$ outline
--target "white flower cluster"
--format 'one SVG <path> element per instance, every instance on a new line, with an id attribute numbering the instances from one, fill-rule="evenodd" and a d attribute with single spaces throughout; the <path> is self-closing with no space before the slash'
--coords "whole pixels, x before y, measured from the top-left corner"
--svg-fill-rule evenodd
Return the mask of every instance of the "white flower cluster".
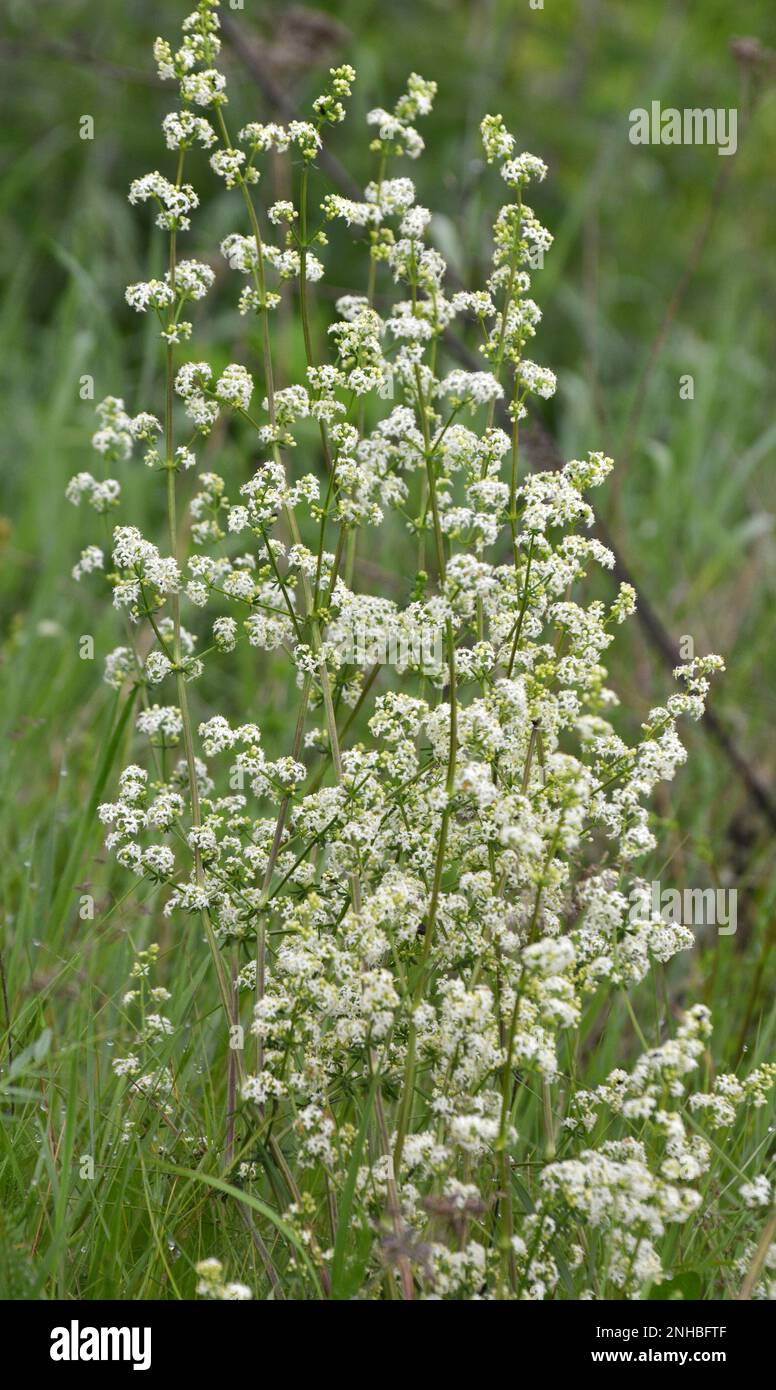
<path id="1" fill-rule="evenodd" d="M 188 416 L 187 431 L 207 435 L 229 407 L 246 468 L 236 479 L 204 472 L 191 506 L 191 545 L 164 556 L 134 525 L 116 526 L 112 550 L 114 599 L 155 648 L 112 653 L 107 679 L 143 687 L 137 729 L 150 743 L 148 770 L 134 763 L 123 772 L 117 800 L 100 808 L 120 864 L 164 887 L 167 914 L 187 932 L 186 913 L 202 913 L 218 975 L 227 945 L 237 959 L 242 1019 L 251 1030 L 239 1087 L 260 1170 L 277 1129 L 284 1133 L 283 1166 L 324 1172 L 332 1211 L 346 1190 L 361 1209 L 356 1226 L 371 1233 L 365 1280 L 397 1279 L 406 1297 L 552 1297 L 572 1277 L 584 1296 L 634 1296 L 661 1277 L 660 1245 L 668 1226 L 692 1219 L 711 1149 L 688 1122 L 731 1123 L 745 1098 L 757 1106 L 774 1076 L 761 1067 L 748 1081 L 719 1077 L 710 1092 L 687 1095 L 687 1079 L 708 1046 L 710 1023 L 704 1009 L 690 1009 L 671 1037 L 595 1089 L 569 1088 L 564 1073 L 586 1002 L 601 989 L 626 990 L 693 943 L 688 930 L 652 913 L 647 886 L 631 865 L 654 845 L 648 800 L 686 756 L 676 729 L 680 717 L 698 718 L 717 657 L 680 668 L 681 690 L 649 713 L 641 739 L 629 745 L 610 719 L 616 701 L 603 662 L 616 628 L 634 610 L 635 594 L 623 585 L 610 603 L 585 601 L 583 582 L 592 564 L 606 572 L 614 557 L 588 531 L 594 519 L 587 493 L 606 479 L 612 461 L 596 451 L 556 472 L 529 473 L 521 453 L 518 427 L 529 398 L 551 396 L 555 375 L 524 354 L 540 320 L 529 276 L 553 241 L 522 197 L 530 180 L 542 180 L 545 166 L 519 151 L 500 117 L 486 117 L 483 146 L 516 196 L 495 217 L 492 268 L 482 291 L 448 293 L 445 261 L 428 241 L 429 212 L 416 204 L 413 181 L 388 167 L 423 150 L 414 122 L 429 112 L 436 87 L 414 74 L 393 111 L 371 110 L 378 175 L 359 200 L 328 196 L 322 210 L 369 229 L 368 293 L 341 296 L 321 354 L 309 328 L 308 286 L 324 272 L 308 225 L 308 169 L 355 75 L 334 70 L 312 121 L 245 126 L 232 148 L 223 114 L 216 13 L 207 0 L 185 22 L 183 47 L 155 46 L 162 78 L 179 81 L 185 107 L 165 122 L 165 138 L 179 152 L 178 182 L 147 174 L 132 186 L 131 201 L 153 197 L 170 238 L 186 225 L 197 196 L 180 179 L 183 158 L 196 140 L 242 197 L 246 223 L 222 242 L 226 262 L 247 278 L 240 306 L 260 319 L 253 369 L 197 355 L 181 361 L 169 336 L 165 430 L 151 414 L 130 418 L 119 400 L 102 405 L 100 453 L 121 462 L 136 437 L 173 490 L 177 469 L 194 465 L 186 434 L 179 443 L 172 386 Z M 256 693 L 247 722 L 189 713 L 186 681 L 222 665 L 244 634 Z M 287 228 L 284 248 L 265 243 L 252 198 L 258 162 L 269 153 L 298 155 L 300 200 L 274 204 L 269 224 Z M 277 381 L 268 282 L 294 279 L 301 303 L 301 380 Z M 178 262 L 174 276 L 132 288 L 130 302 L 167 317 L 213 284 L 204 261 Z M 284 659 L 299 693 L 284 752 L 268 751 L 253 718 L 283 699 L 276 671 Z M 309 1192 L 295 1192 L 284 1217 L 315 1268 L 324 1266 L 328 1238 Z M 398 557 L 388 596 L 362 586 L 372 572 L 360 529 L 386 523 Z M 482 328 L 483 370 L 463 370 L 447 360 L 445 335 L 453 321 L 475 318 Z M 593 1295 L 584 1283 L 588 1235 L 606 1245 L 606 1276 Z M 117 485 L 79 474 L 68 495 L 118 503 Z M 532 1209 L 517 1201 L 512 1165 L 541 1166 Z M 200 1291 L 209 1298 L 233 1295 L 216 1260 L 199 1266 Z M 534 1091 L 545 1097 L 543 1135 L 520 1120 Z M 105 568 L 101 550 L 90 546 L 81 556 L 77 577 Z M 211 632 L 194 655 L 180 611 Z M 374 275 L 386 268 L 398 293 L 374 294 Z M 754 1174 L 740 1200 L 767 1200 Z M 147 1030 L 163 1040 L 164 1018 L 146 1014 Z M 351 1150 L 362 1125 L 354 1197 Z M 322 469 L 296 463 L 320 446 Z M 179 742 L 185 757 L 172 767 L 167 751 Z"/>
<path id="2" fill-rule="evenodd" d="M 128 304 L 138 312 L 144 313 L 151 309 L 155 310 L 162 326 L 161 335 L 168 343 L 177 343 L 191 337 L 192 324 L 180 318 L 180 310 L 185 302 L 201 300 L 213 284 L 215 277 L 211 267 L 199 261 L 188 259 L 177 262 L 174 272 L 167 271 L 163 280 L 154 279 L 148 282 L 138 282 L 127 287 L 125 297 Z"/>
<path id="3" fill-rule="evenodd" d="M 197 1263 L 196 1270 L 198 1281 L 196 1291 L 198 1296 L 209 1300 L 226 1301 L 248 1301 L 253 1299 L 253 1293 L 249 1286 L 239 1282 L 224 1280 L 222 1263 L 216 1257 L 210 1257 Z"/>
<path id="4" fill-rule="evenodd" d="M 121 1143 L 127 1143 L 137 1134 L 151 1135 L 153 1146 L 159 1154 L 167 1154 L 170 1136 L 174 1134 L 181 1158 L 187 1160 L 204 1150 L 207 1142 L 200 1136 L 193 1137 L 176 1111 L 174 1082 L 169 1064 L 170 1044 L 167 1040 L 175 1038 L 176 1030 L 171 1020 L 157 1009 L 171 999 L 171 993 L 162 985 L 152 983 L 160 965 L 160 947 L 154 942 L 148 948 L 137 951 L 130 972 L 130 985 L 121 999 L 122 1014 L 129 1021 L 133 1016 L 137 1020 L 131 1032 L 131 1052 L 113 1059 L 112 1068 L 115 1076 L 126 1083 L 127 1112 L 121 1127 Z M 141 787 L 144 777 L 141 768 L 127 768 L 122 780 L 128 806 L 132 797 L 132 782 Z"/>

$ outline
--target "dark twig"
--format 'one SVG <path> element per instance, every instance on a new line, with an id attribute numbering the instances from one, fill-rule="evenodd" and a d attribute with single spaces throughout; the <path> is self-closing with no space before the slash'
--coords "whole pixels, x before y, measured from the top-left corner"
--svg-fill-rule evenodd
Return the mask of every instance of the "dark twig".
<path id="1" fill-rule="evenodd" d="M 293 103 L 274 77 L 253 46 L 246 41 L 243 31 L 227 14 L 223 14 L 221 21 L 222 29 L 234 52 L 262 91 L 268 104 L 278 115 L 287 120 L 296 119 L 298 114 Z M 318 163 L 345 196 L 357 200 L 361 199 L 362 191 L 341 163 L 324 147 L 318 154 Z"/>
<path id="2" fill-rule="evenodd" d="M 595 528 L 600 539 L 614 555 L 613 574 L 618 581 L 630 584 L 638 594 L 637 615 L 647 638 L 654 649 L 672 670 L 683 661 L 677 647 L 652 604 L 646 597 L 643 586 L 637 582 L 613 541 L 603 521 L 597 517 Z M 712 708 L 707 704 L 702 723 L 719 745 L 745 787 L 752 801 L 774 829 L 776 829 L 776 803 L 768 790 L 761 782 Z M 545 458 L 550 459 L 553 467 L 561 467 L 563 462 L 554 441 L 541 425 L 534 422 L 528 435 L 527 446 L 529 454 L 538 447 Z"/>
<path id="3" fill-rule="evenodd" d="M 82 49 L 75 45 L 62 43 L 54 40 L 38 39 L 34 41 L 6 39 L 0 42 L 0 58 L 7 58 L 13 61 L 27 57 L 36 59 L 49 58 L 66 63 L 71 67 L 87 68 L 106 78 L 148 87 L 161 89 L 164 83 L 155 75 L 107 60 L 103 57 Z"/>

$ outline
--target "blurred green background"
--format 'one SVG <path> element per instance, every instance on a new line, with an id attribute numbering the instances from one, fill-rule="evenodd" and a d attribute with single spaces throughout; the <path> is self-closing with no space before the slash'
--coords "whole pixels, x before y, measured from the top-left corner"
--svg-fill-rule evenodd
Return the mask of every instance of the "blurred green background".
<path id="1" fill-rule="evenodd" d="M 361 185 L 373 174 L 363 116 L 372 105 L 392 105 L 412 68 L 440 83 L 436 111 L 423 124 L 427 155 L 413 168 L 419 200 L 437 211 L 433 233 L 460 279 L 477 286 L 489 259 L 489 226 L 499 198 L 498 182 L 481 162 L 478 127 L 483 112 L 500 110 L 521 144 L 551 166 L 532 202 L 557 241 L 533 290 L 545 316 L 534 354 L 559 372 L 560 388 L 542 420 L 566 458 L 603 447 L 619 461 L 618 475 L 598 502 L 639 587 L 672 635 L 725 655 L 729 670 L 714 692 L 717 715 L 766 789 L 773 785 L 776 666 L 772 621 L 776 597 L 774 368 L 776 75 L 767 56 L 730 41 L 743 36 L 776 46 L 776 13 L 761 1 L 549 0 L 539 9 L 526 0 L 348 0 L 307 8 L 249 1 L 229 14 L 277 85 L 304 109 L 330 63 L 351 61 L 360 75 L 347 122 L 331 137 L 337 155 Z M 158 31 L 175 39 L 186 1 L 6 0 L 0 55 L 3 67 L 0 362 L 3 400 L 0 601 L 3 646 L 2 763 L 5 808 L 0 826 L 3 935 L 13 1014 L 87 946 L 76 913 L 55 942 L 46 936 L 47 915 L 93 772 L 98 738 L 112 696 L 101 680 L 102 657 L 121 640 L 113 612 L 91 587 L 68 577 L 82 547 L 96 537 L 93 514 L 69 508 L 62 495 L 69 475 L 90 466 L 94 403 L 78 396 L 81 375 L 93 375 L 96 396 L 123 395 L 130 410 L 158 409 L 158 354 L 152 328 L 123 304 L 124 286 L 161 268 L 162 241 L 125 198 L 130 179 L 169 162 L 158 127 L 176 94 L 156 81 L 150 48 Z M 660 798 L 661 851 L 651 868 L 669 886 L 720 884 L 739 888 L 739 932 L 734 938 L 707 937 L 680 966 L 692 993 L 729 1011 L 729 1062 L 758 1025 L 772 972 L 773 832 L 708 732 L 693 729 L 690 764 Z M 739 152 L 728 160 L 708 146 L 632 146 L 627 113 L 654 100 L 665 106 L 739 108 Z M 632 728 L 667 693 L 671 676 L 634 620 L 611 655 L 611 674 Z M 194 176 L 204 204 L 184 253 L 215 259 L 219 237 L 241 226 L 237 205 L 199 156 Z M 228 361 L 243 325 L 226 293 L 196 326 L 202 348 Z M 231 127 L 270 115 L 266 101 L 243 63 L 228 49 Z M 125 515 L 154 530 L 162 503 L 139 468 L 124 472 Z M 324 320 L 332 287 L 355 290 L 348 238 L 333 236 L 318 314 Z M 270 672 L 261 699 L 269 742 L 286 721 L 285 679 Z M 238 707 L 257 686 L 250 652 L 237 660 L 218 698 Z M 300 358 L 289 307 L 279 313 L 280 374 L 290 380 Z M 215 467 L 243 478 L 249 464 L 226 439 Z M 286 175 L 278 166 L 261 187 L 268 201 L 284 196 Z M 94 634 L 97 661 L 79 660 L 78 637 Z M 84 876 L 108 884 L 109 869 L 84 858 Z M 680 376 L 694 377 L 694 399 L 680 399 Z M 94 140 L 78 135 L 82 115 L 94 117 Z M 100 856 L 96 834 L 85 849 Z"/>

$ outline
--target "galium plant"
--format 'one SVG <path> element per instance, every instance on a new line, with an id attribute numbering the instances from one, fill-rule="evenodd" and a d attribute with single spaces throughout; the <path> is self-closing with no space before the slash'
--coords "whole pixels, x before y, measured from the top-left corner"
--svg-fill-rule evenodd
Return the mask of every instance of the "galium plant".
<path id="1" fill-rule="evenodd" d="M 163 123 L 168 168 L 134 179 L 129 201 L 151 211 L 168 251 L 164 277 L 127 287 L 127 304 L 158 321 L 163 379 L 151 401 L 103 400 L 93 443 L 104 467 L 75 476 L 66 495 L 100 513 L 104 539 L 85 548 L 73 576 L 106 583 L 125 633 L 106 663 L 106 680 L 137 702 L 137 753 L 101 813 L 109 849 L 124 869 L 161 887 L 173 934 L 203 936 L 223 1011 L 211 1063 L 229 1072 L 222 1148 L 213 1154 L 192 1130 L 168 1062 L 176 1046 L 148 976 L 156 966 L 154 944 L 139 954 L 126 1004 L 141 1020 L 115 1070 L 131 1113 L 142 1102 L 163 1151 L 201 1164 L 262 1203 L 251 1219 L 269 1290 L 303 1298 L 642 1298 L 703 1242 L 707 1205 L 726 1201 L 732 1240 L 757 1292 L 768 1293 L 776 1248 L 756 1244 L 773 1193 L 755 1155 L 727 1159 L 724 1134 L 765 1101 L 776 1069 L 713 1077 L 709 1010 L 691 1006 L 651 1048 L 630 1005 L 629 991 L 694 941 L 688 928 L 655 915 L 638 862 L 654 845 L 648 798 L 685 760 L 678 721 L 699 718 L 718 657 L 697 658 L 675 672 L 679 688 L 649 714 L 633 746 L 615 732 L 604 654 L 637 600 L 626 584 L 608 605 L 584 599 L 586 572 L 614 561 L 593 535 L 589 492 L 605 481 L 613 462 L 598 452 L 554 472 L 528 472 L 519 447 L 529 399 L 552 396 L 556 377 L 529 355 L 541 316 L 530 283 L 553 241 L 526 199 L 547 168 L 519 148 L 499 115 L 482 120 L 483 149 L 508 191 L 493 225 L 492 269 L 481 290 L 453 289 L 405 161 L 419 158 L 436 86 L 413 73 L 395 108 L 368 113 L 375 172 L 360 201 L 317 191 L 317 161 L 329 128 L 343 120 L 355 72 L 337 67 L 306 120 L 233 126 L 219 54 L 218 0 L 203 0 L 184 21 L 181 47 L 156 40 L 157 69 L 181 97 Z M 624 995 L 644 1054 L 591 1089 L 579 1032 L 586 1001 Z M 224 270 L 247 331 L 242 360 L 215 368 L 198 345 L 192 306 L 213 293 Z M 190 256 L 200 198 L 190 182 L 204 159 L 234 195 L 234 227 L 212 262 Z M 341 297 L 324 339 L 316 334 L 310 288 L 325 275 L 327 237 L 351 227 L 354 293 Z M 197 681 L 227 668 L 238 647 L 250 649 L 255 699 L 235 718 L 198 700 Z M 121 510 L 120 470 L 139 466 L 166 498 L 167 535 L 148 539 Z M 267 664 L 283 654 L 299 695 L 279 757 L 262 739 Z M 360 558 L 381 526 L 416 557 L 412 574 L 402 560 L 390 596 L 365 589 Z M 307 368 L 299 380 L 282 380 L 273 348 L 275 313 L 283 295 L 294 305 Z M 261 205 L 267 157 L 289 159 L 294 199 Z M 446 346 L 453 325 L 479 337 L 480 371 L 451 366 Z M 226 1285 L 216 1256 L 198 1266 L 200 1294 L 250 1297 L 246 1285 Z M 237 477 L 213 472 L 224 430 L 239 440 L 244 464 Z"/>

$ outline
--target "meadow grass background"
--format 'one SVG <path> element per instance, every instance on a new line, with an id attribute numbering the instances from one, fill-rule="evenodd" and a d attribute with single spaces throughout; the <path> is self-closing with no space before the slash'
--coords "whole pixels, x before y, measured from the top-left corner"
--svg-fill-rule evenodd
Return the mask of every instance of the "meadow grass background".
<path id="1" fill-rule="evenodd" d="M 173 37 L 188 6 L 174 2 L 7 1 L 3 26 L 0 215 L 2 428 L 0 610 L 2 621 L 0 927 L 4 982 L 0 1019 L 0 1294 L 9 1297 L 191 1297 L 195 1259 L 216 1252 L 251 1283 L 253 1254 L 236 1202 L 207 1185 L 209 1146 L 222 1144 L 225 1070 L 216 994 L 199 930 L 184 938 L 162 918 L 156 896 L 107 864 L 89 806 L 114 789 L 114 767 L 131 755 L 126 729 L 112 739 L 116 697 L 102 682 L 102 658 L 122 640 L 113 610 L 68 577 L 82 547 L 94 539 L 94 518 L 64 502 L 66 479 L 89 464 L 94 402 L 79 399 L 79 377 L 93 375 L 96 396 L 123 395 L 130 409 L 158 409 L 159 365 L 152 328 L 123 304 L 124 285 L 159 270 L 163 242 L 125 201 L 129 179 L 167 163 L 158 124 L 175 97 L 156 82 L 149 50 L 157 31 Z M 636 581 L 676 642 L 682 634 L 725 657 L 729 671 L 715 686 L 714 709 L 764 786 L 774 791 L 776 503 L 776 242 L 776 73 L 772 73 L 732 162 L 707 147 L 631 147 L 627 114 L 633 106 L 741 106 L 741 73 L 728 44 L 742 34 L 776 46 L 776 16 L 759 0 L 662 3 L 658 0 L 551 0 L 535 12 L 526 0 L 343 0 L 306 10 L 248 0 L 233 16 L 279 84 L 303 107 L 329 63 L 351 61 L 360 74 L 347 123 L 333 135 L 334 151 L 361 184 L 372 176 L 363 116 L 373 104 L 392 105 L 410 68 L 439 81 L 438 105 L 422 128 L 428 151 L 413 173 L 420 200 L 438 211 L 434 234 L 459 278 L 476 286 L 483 278 L 498 190 L 481 163 L 477 126 L 484 111 L 501 111 L 522 146 L 547 160 L 551 174 L 532 202 L 557 239 L 534 293 L 545 314 L 534 354 L 559 372 L 559 393 L 542 420 L 566 458 L 603 446 L 621 465 L 598 502 Z M 739 889 L 737 935 L 703 933 L 660 982 L 673 1011 L 686 1000 L 709 1002 L 716 1018 L 715 1059 L 725 1070 L 769 1055 L 774 1023 L 774 834 L 713 740 L 700 727 L 689 732 L 690 762 L 657 802 L 661 849 L 644 873 L 674 887 L 721 885 Z M 109 1065 L 127 1030 L 120 1001 L 135 949 L 155 940 L 162 946 L 160 980 L 172 989 L 177 1091 L 205 1153 L 196 1178 L 170 1177 L 152 1146 L 117 1144 L 126 1098 Z M 250 650 L 229 666 L 228 684 L 197 689 L 197 713 L 249 711 L 280 752 L 290 695 L 282 669 L 257 676 Z M 610 655 L 611 682 L 623 697 L 622 728 L 630 733 L 669 689 L 670 674 L 632 621 Z M 584 1029 L 592 1080 L 639 1049 L 623 1006 L 592 1007 Z M 185 253 L 199 255 L 240 224 L 235 198 L 218 187 L 202 157 L 195 181 L 204 201 Z M 160 536 L 163 500 L 141 467 L 124 484 L 125 516 Z M 196 328 L 212 360 L 229 360 L 241 326 L 226 295 Z M 262 94 L 235 57 L 229 58 L 232 125 L 268 115 Z M 713 1236 L 696 1255 L 716 1296 L 731 1296 L 736 1283 Z M 279 376 L 294 380 L 303 359 L 290 310 L 279 311 Z M 217 439 L 209 466 L 242 481 L 251 465 L 237 440 Z M 353 290 L 347 239 L 333 237 L 327 284 Z M 688 281 L 643 392 L 644 366 L 681 277 Z M 364 583 L 393 567 L 403 536 L 383 535 Z M 643 990 L 638 1013 L 650 1041 L 656 1040 L 657 1002 Z M 96 921 L 79 920 L 79 892 L 96 896 Z M 94 635 L 96 660 L 79 660 L 80 635 Z M 79 1178 L 82 1154 L 95 1157 L 97 1181 Z M 81 115 L 94 116 L 94 141 L 78 138 Z M 693 374 L 695 399 L 680 400 L 679 377 Z M 767 1143 L 768 1115 L 748 1143 Z M 279 169 L 267 200 L 285 196 Z M 699 260 L 693 253 L 718 200 Z"/>

